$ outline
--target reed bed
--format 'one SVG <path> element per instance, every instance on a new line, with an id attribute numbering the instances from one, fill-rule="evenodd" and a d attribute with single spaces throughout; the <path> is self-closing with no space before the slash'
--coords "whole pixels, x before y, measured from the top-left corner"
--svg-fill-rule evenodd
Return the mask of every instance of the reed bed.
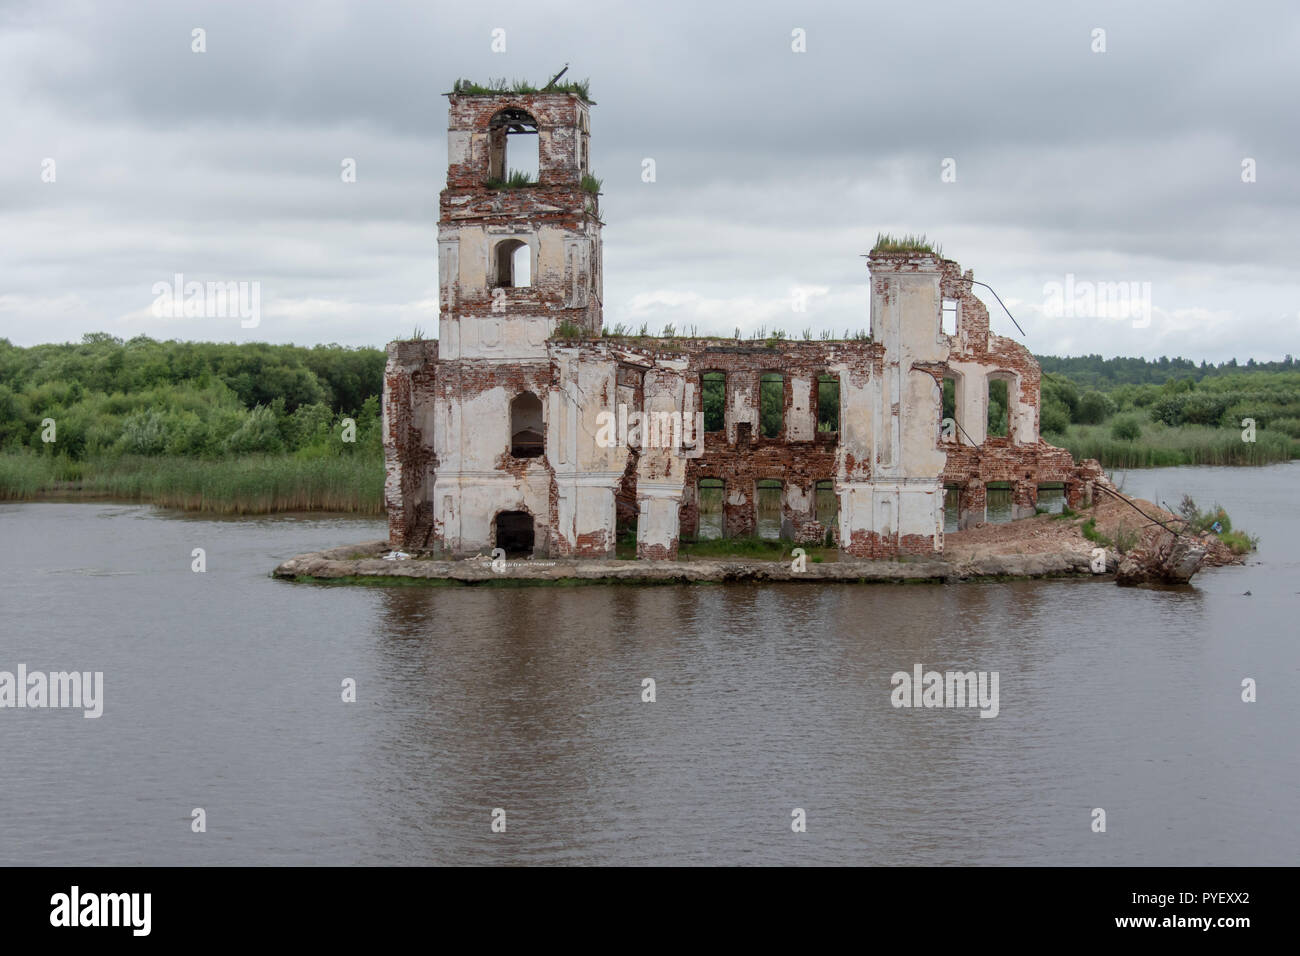
<path id="1" fill-rule="evenodd" d="M 1114 438 L 1107 425 L 1090 426 L 1072 425 L 1062 434 L 1045 434 L 1045 440 L 1069 450 L 1077 461 L 1095 457 L 1104 467 L 1127 468 L 1165 467 L 1187 465 L 1262 465 L 1287 461 L 1300 456 L 1300 442 L 1278 431 L 1258 430 L 1255 442 L 1243 442 L 1241 429 L 1188 425 L 1172 428 L 1144 423 L 1139 439 L 1128 441 Z"/>
<path id="2" fill-rule="evenodd" d="M 357 455 L 305 458 L 288 455 L 252 455 L 213 460 L 179 457 L 126 456 L 74 462 L 64 457 L 0 453 L 0 500 L 32 500 L 62 497 L 82 497 L 147 502 L 163 507 L 235 515 L 296 511 L 325 511 L 364 514 L 383 514 L 384 461 Z"/>

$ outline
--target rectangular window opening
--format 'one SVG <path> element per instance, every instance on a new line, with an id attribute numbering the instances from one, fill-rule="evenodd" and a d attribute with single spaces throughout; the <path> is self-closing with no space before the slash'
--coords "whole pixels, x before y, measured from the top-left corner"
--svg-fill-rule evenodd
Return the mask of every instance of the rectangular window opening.
<path id="1" fill-rule="evenodd" d="M 1012 518 L 1012 508 L 1013 492 L 1012 485 L 1008 482 L 989 482 L 986 486 L 986 522 L 990 524 L 1010 522 Z"/>
<path id="2" fill-rule="evenodd" d="M 949 299 L 942 299 L 942 313 L 941 330 L 943 334 L 954 337 L 957 333 L 957 324 L 958 304 L 957 300 Z"/>
<path id="3" fill-rule="evenodd" d="M 1037 502 L 1036 509 L 1037 513 L 1061 514 L 1066 504 L 1065 487 L 1063 483 L 1057 482 L 1050 482 L 1037 484 Z"/>
<path id="4" fill-rule="evenodd" d="M 945 485 L 944 504 L 944 534 L 954 533 L 958 530 L 960 513 L 960 496 L 961 490 L 958 486 L 950 485 Z"/>
<path id="5" fill-rule="evenodd" d="M 724 512 L 723 507 L 725 491 L 725 485 L 722 479 L 704 478 L 698 481 L 698 513 L 697 540 L 714 540 L 724 537 Z"/>
<path id="6" fill-rule="evenodd" d="M 827 529 L 828 535 L 837 523 L 839 501 L 834 486 L 834 480 L 819 480 L 815 487 L 815 514 L 816 520 L 823 528 Z"/>
<path id="7" fill-rule="evenodd" d="M 723 372 L 705 372 L 702 377 L 702 399 L 704 419 L 704 428 L 706 432 L 717 432 L 725 429 L 726 377 Z"/>
<path id="8" fill-rule="evenodd" d="M 760 538 L 775 540 L 781 538 L 783 484 L 780 480 L 766 479 L 757 482 L 756 507 L 757 533 Z"/>
<path id="9" fill-rule="evenodd" d="M 784 376 L 780 373 L 763 373 L 760 382 L 760 427 L 762 438 L 780 439 L 783 429 L 784 401 Z"/>
<path id="10" fill-rule="evenodd" d="M 840 385 L 838 377 L 827 374 L 819 375 L 817 386 L 817 432 L 822 433 L 837 433 L 839 429 L 839 395 Z"/>

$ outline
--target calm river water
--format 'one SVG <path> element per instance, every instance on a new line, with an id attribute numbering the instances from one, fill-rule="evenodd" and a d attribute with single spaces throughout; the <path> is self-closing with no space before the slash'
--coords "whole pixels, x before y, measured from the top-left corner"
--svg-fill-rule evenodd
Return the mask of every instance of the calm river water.
<path id="1" fill-rule="evenodd" d="M 1183 492 L 1225 505 L 1237 525 L 1264 539 L 1250 566 L 1203 573 L 1183 592 L 1124 589 L 1102 582 L 488 589 L 315 586 L 272 581 L 267 572 L 294 553 L 383 536 L 380 521 L 304 517 L 210 520 L 131 505 L 0 504 L 0 671 L 103 671 L 103 717 L 68 710 L 0 709 L 0 864 L 442 864 L 453 863 L 1296 864 L 1299 860 L 1300 517 L 1296 464 L 1256 469 L 1168 469 L 1127 473 L 1125 491 L 1176 503 Z M 914 667 L 999 672 L 999 716 L 987 720 L 971 709 L 894 709 L 890 676 Z M 1105 808 L 1108 832 L 1091 832 L 1092 808 Z M 1258 702 L 1242 703 L 1241 681 L 1258 681 Z M 205 548 L 207 572 L 192 572 L 192 549 Z M 206 811 L 207 832 L 191 832 L 193 808 Z M 807 832 L 791 832 L 793 809 L 806 811 Z M 356 703 L 341 701 L 343 679 L 356 680 Z M 656 680 L 656 702 L 642 702 L 642 679 Z M 506 833 L 491 831 L 493 809 L 505 809 Z"/>

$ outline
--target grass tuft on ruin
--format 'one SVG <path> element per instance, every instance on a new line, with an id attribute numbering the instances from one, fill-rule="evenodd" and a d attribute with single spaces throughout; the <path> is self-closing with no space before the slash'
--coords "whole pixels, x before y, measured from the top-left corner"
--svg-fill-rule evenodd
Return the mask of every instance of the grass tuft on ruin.
<path id="1" fill-rule="evenodd" d="M 941 255 L 941 247 L 933 243 L 923 234 L 905 234 L 897 236 L 890 233 L 880 232 L 872 249 L 872 254 L 889 253 L 905 253 Z"/>
<path id="2" fill-rule="evenodd" d="M 539 88 L 527 81 L 517 79 L 510 81 L 504 78 L 489 78 L 485 85 L 468 79 L 458 78 L 453 85 L 451 95 L 526 95 L 540 93 L 566 93 L 575 94 L 588 103 L 595 103 L 591 100 L 589 89 L 590 79 L 562 81 L 549 86 Z"/>
<path id="3" fill-rule="evenodd" d="M 490 179 L 485 182 L 485 186 L 490 189 L 515 189 L 529 187 L 537 185 L 538 181 L 530 176 L 527 172 L 511 169 L 505 179 Z"/>

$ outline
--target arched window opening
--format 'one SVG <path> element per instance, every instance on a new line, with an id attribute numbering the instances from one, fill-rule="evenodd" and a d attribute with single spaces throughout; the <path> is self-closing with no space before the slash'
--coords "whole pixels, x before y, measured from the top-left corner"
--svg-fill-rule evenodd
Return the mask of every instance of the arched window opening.
<path id="1" fill-rule="evenodd" d="M 545 435 L 541 400 L 531 392 L 523 392 L 511 402 L 510 412 L 511 422 L 511 456 L 517 458 L 533 458 L 543 455 L 545 444 Z"/>
<path id="2" fill-rule="evenodd" d="M 1008 437 L 1011 433 L 1012 412 L 1011 399 L 1010 376 L 1005 373 L 995 373 L 987 379 L 987 437 Z"/>
<path id="3" fill-rule="evenodd" d="M 516 187 L 535 184 L 539 181 L 539 138 L 537 121 L 527 111 L 517 108 L 507 108 L 497 113 L 489 123 L 488 183 L 492 185 Z"/>
<path id="4" fill-rule="evenodd" d="M 527 242 L 517 239 L 507 239 L 499 242 L 495 248 L 495 286 L 506 288 L 524 288 L 531 286 L 531 249 Z"/>

